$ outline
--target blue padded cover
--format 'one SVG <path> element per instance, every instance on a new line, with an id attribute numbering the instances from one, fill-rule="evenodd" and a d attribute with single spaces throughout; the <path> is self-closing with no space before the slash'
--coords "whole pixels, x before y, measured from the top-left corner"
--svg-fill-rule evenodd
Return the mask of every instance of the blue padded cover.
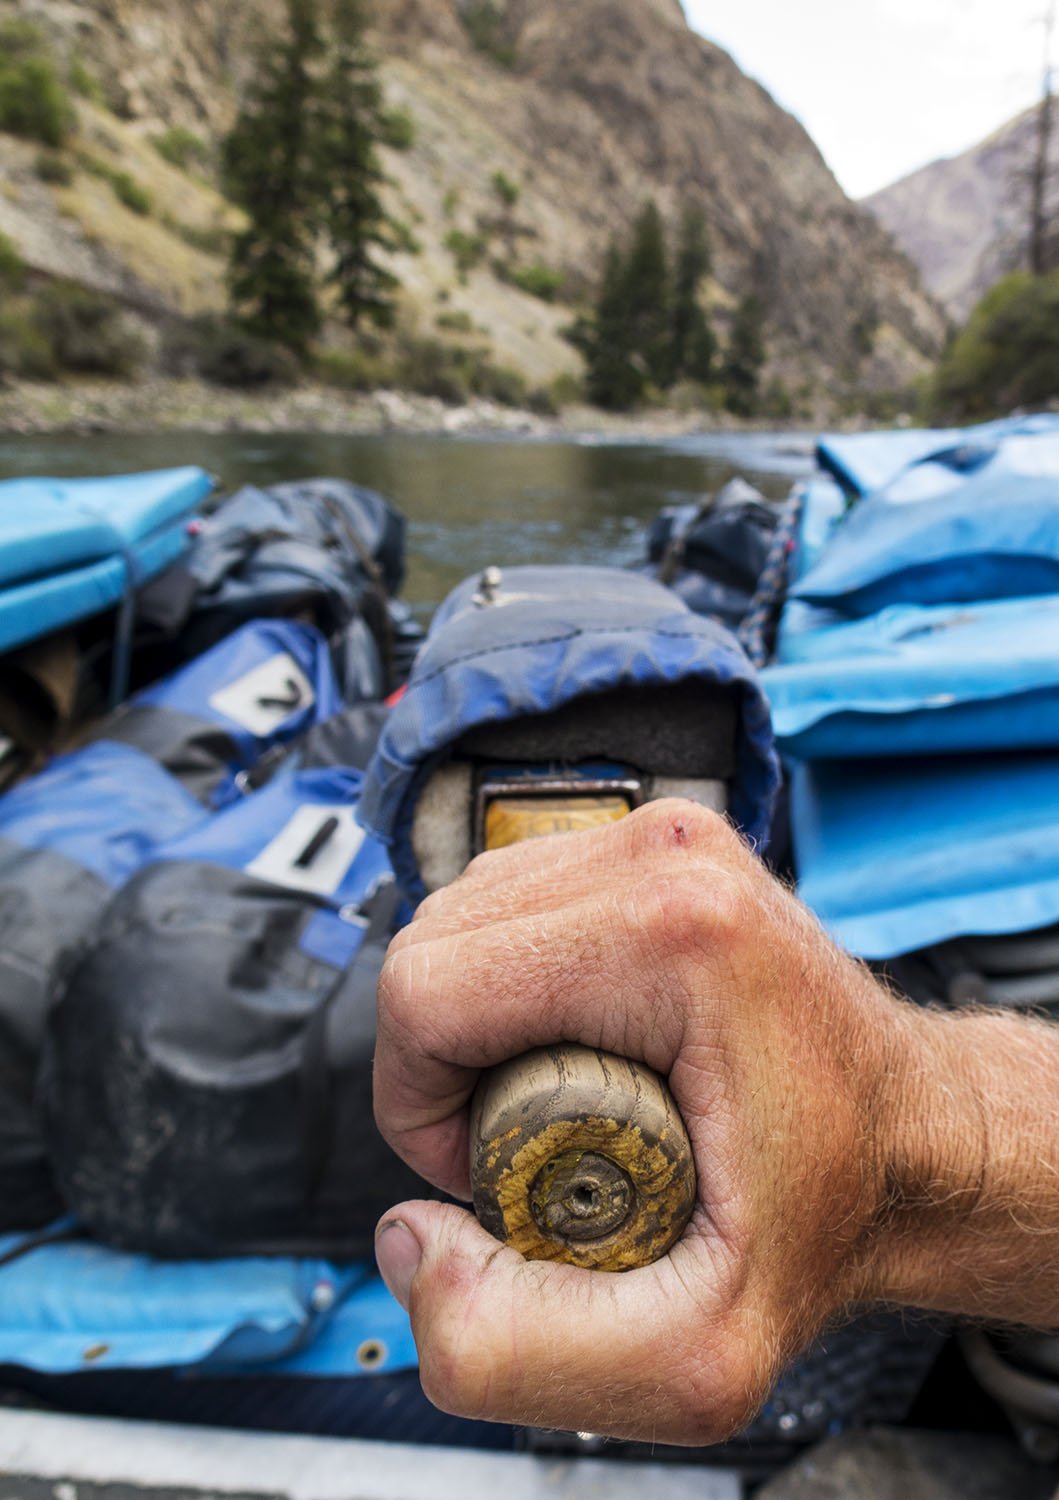
<path id="1" fill-rule="evenodd" d="M 304 1376 L 351 1376 L 413 1368 L 417 1358 L 407 1318 L 369 1264 L 337 1265 L 322 1260 L 275 1257 L 174 1262 L 113 1251 L 85 1240 L 36 1247 L 0 1268 L 0 1362 L 51 1374 L 192 1366 L 214 1373 L 242 1370 Z M 0 1256 L 11 1254 L 28 1241 L 11 1235 L 0 1238 Z M 380 1346 L 370 1364 L 358 1361 L 357 1350 L 368 1340 Z"/>
<path id="2" fill-rule="evenodd" d="M 25 478 L 0 482 L 0 584 L 6 585 L 56 573 L 121 554 L 189 517 L 214 487 L 210 476 L 198 467 L 99 478 L 67 479 Z"/>
<path id="3" fill-rule="evenodd" d="M 149 473 L 85 479 L 16 479 L 0 483 L 0 651 L 8 650 L 118 603 L 127 590 L 148 580 L 179 557 L 187 546 L 185 522 L 214 487 L 209 475 L 195 466 Z"/>
<path id="4" fill-rule="evenodd" d="M 852 496 L 866 495 L 888 483 L 905 468 L 933 454 L 966 442 L 994 441 L 1008 435 L 1059 430 L 1059 418 L 1054 414 L 1037 414 L 1029 416 L 1003 419 L 966 428 L 888 430 L 849 434 L 825 435 L 818 441 L 816 453 L 818 464 Z"/>
<path id="5" fill-rule="evenodd" d="M 959 936 L 1007 934 L 1032 930 L 1059 922 L 1059 780 L 1054 756 L 1016 755 L 825 763 L 795 768 L 791 794 L 792 833 L 797 856 L 799 893 L 835 938 L 851 952 L 867 959 L 886 959 Z"/>
<path id="6" fill-rule="evenodd" d="M 780 646 L 781 663 L 765 669 L 761 677 L 771 703 L 775 733 L 783 752 L 797 759 L 815 759 L 1059 746 L 1059 595 L 988 602 L 976 605 L 894 606 L 866 619 L 850 621 L 793 601 L 785 613 Z"/>
<path id="7" fill-rule="evenodd" d="M 960 428 L 944 429 L 917 429 L 826 435 L 819 440 L 815 454 L 820 467 L 835 479 L 850 496 L 864 496 L 887 484 L 908 465 L 916 463 L 933 453 L 959 442 L 962 435 Z"/>
<path id="8" fill-rule="evenodd" d="M 114 607 L 124 597 L 126 570 L 124 557 L 112 556 L 91 564 L 0 589 L 0 653 L 12 650 L 80 620 Z"/>
<path id="9" fill-rule="evenodd" d="M 663 585 L 616 569 L 576 567 L 516 567 L 505 570 L 497 602 L 483 609 L 475 607 L 476 578 L 461 584 L 439 608 L 405 694 L 389 716 L 368 774 L 358 815 L 364 826 L 392 848 L 397 877 L 413 895 L 422 891 L 407 837 L 417 791 L 444 750 L 474 726 L 546 713 L 580 696 L 621 686 L 669 684 L 697 678 L 741 688 L 739 771 L 731 795 L 731 813 L 749 838 L 764 842 L 779 776 L 766 703 L 756 675 L 734 638 L 719 624 L 694 614 Z"/>
<path id="10" fill-rule="evenodd" d="M 1059 427 L 1049 431 L 1007 436 L 992 442 L 968 440 L 909 467 L 889 484 L 855 506 L 817 562 L 791 591 L 793 597 L 861 617 L 893 604 L 936 604 L 1059 592 Z"/>
<path id="11" fill-rule="evenodd" d="M 41 774 L 15 787 L 0 799 L 0 836 L 24 848 L 53 850 L 93 873 L 115 889 L 144 864 L 159 843 L 184 833 L 205 818 L 204 809 L 164 770 L 142 752 L 130 746 L 100 742 L 55 759 Z"/>

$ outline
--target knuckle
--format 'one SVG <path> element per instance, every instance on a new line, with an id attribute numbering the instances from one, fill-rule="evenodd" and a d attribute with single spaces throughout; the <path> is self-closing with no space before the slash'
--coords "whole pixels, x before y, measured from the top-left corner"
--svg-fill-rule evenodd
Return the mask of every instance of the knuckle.
<path id="1" fill-rule="evenodd" d="M 684 851 L 715 854 L 718 849 L 738 842 L 732 827 L 722 815 L 693 801 L 682 798 L 665 798 L 646 803 L 622 823 L 631 838 L 635 852 L 666 855 Z"/>
<path id="2" fill-rule="evenodd" d="M 446 887 L 427 895 L 418 905 L 411 923 L 405 931 L 410 931 L 417 924 L 424 924 L 446 912 L 451 904 L 451 898 L 449 894 L 449 888 Z"/>
<path id="3" fill-rule="evenodd" d="M 466 867 L 457 885 L 485 878 L 493 878 L 497 873 L 497 865 L 501 862 L 506 850 L 500 849 L 484 851 L 474 856 Z"/>
<path id="4" fill-rule="evenodd" d="M 652 897 L 645 907 L 645 923 L 647 938 L 651 948 L 662 954 L 698 956 L 705 951 L 713 953 L 729 950 L 740 942 L 753 927 L 753 915 L 742 881 L 718 874 L 710 875 L 700 869 L 674 872 L 655 882 Z"/>
<path id="5" fill-rule="evenodd" d="M 416 947 L 398 943 L 396 939 L 390 946 L 380 972 L 377 993 L 378 1010 L 380 1021 L 386 1020 L 399 1027 L 408 1017 L 416 994 L 415 975 L 417 960 Z"/>

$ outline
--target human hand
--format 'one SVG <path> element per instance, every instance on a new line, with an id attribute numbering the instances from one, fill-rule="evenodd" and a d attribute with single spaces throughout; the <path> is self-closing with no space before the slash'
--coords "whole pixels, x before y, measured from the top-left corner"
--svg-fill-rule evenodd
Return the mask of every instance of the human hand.
<path id="1" fill-rule="evenodd" d="M 464 1415 L 670 1442 L 714 1442 L 746 1425 L 786 1363 L 828 1321 L 861 1301 L 905 1300 L 939 1308 L 968 1303 L 983 1245 L 961 1257 L 952 1248 L 971 1218 L 999 1233 L 999 1217 L 983 1216 L 981 1136 L 966 1123 L 980 1118 L 981 1078 L 965 1057 L 967 1030 L 898 1002 L 826 939 L 812 915 L 764 869 L 722 819 L 686 802 L 658 802 L 599 832 L 539 840 L 482 856 L 450 888 L 429 898 L 393 946 L 381 982 L 375 1090 L 379 1125 L 390 1142 L 425 1178 L 457 1196 L 469 1197 L 467 1104 L 481 1070 L 538 1045 L 574 1040 L 643 1061 L 668 1078 L 691 1138 L 699 1177 L 698 1203 L 684 1236 L 664 1260 L 621 1276 L 529 1261 L 495 1241 L 461 1208 L 429 1203 L 402 1204 L 381 1225 L 376 1251 L 386 1282 L 410 1311 L 425 1391 L 438 1405 Z"/>

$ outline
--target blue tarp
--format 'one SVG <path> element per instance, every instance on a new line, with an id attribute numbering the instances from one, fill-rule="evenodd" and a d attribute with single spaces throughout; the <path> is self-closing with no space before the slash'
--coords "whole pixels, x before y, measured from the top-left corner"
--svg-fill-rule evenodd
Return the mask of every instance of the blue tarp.
<path id="1" fill-rule="evenodd" d="M 1059 596 L 928 607 L 894 606 L 866 619 L 849 621 L 792 603 L 782 639 L 783 663 L 764 670 L 762 680 L 771 703 L 776 737 L 786 753 L 798 760 L 1059 746 Z"/>
<path id="2" fill-rule="evenodd" d="M 962 935 L 1022 933 L 1059 922 L 1059 772 L 1054 755 L 1001 755 L 855 762 L 825 762 L 796 768 L 792 781 L 791 816 L 800 894 L 842 946 L 865 959 L 886 959 Z"/>
<path id="3" fill-rule="evenodd" d="M 476 607 L 477 579 L 465 581 L 441 606 L 414 669 L 407 692 L 389 716 L 369 772 L 358 816 L 366 827 L 392 847 L 395 871 L 408 891 L 422 894 L 407 836 L 416 793 L 442 751 L 475 726 L 546 713 L 580 696 L 622 686 L 664 684 L 697 679 L 741 688 L 739 768 L 731 794 L 732 815 L 752 840 L 764 841 L 779 777 L 766 704 L 755 673 L 734 638 L 720 625 L 692 613 L 669 590 L 652 581 L 609 568 L 516 567 L 505 570 L 498 600 L 484 609 Z"/>
<path id="4" fill-rule="evenodd" d="M 817 445 L 817 460 L 821 468 L 834 477 L 850 496 L 866 495 L 890 482 L 903 469 L 933 454 L 967 442 L 991 441 L 1009 434 L 1059 431 L 1059 415 L 1037 414 L 1032 416 L 1004 419 L 967 428 L 909 429 L 822 436 Z"/>
<path id="5" fill-rule="evenodd" d="M 778 631 L 776 662 L 763 676 L 779 745 L 792 759 L 817 759 L 1055 746 L 1059 734 L 1059 419 L 1048 416 L 992 424 L 958 433 L 863 434 L 852 440 L 870 453 L 921 447 L 930 451 L 840 518 L 836 511 L 833 480 L 819 479 L 806 486 L 793 589 Z M 940 452 L 933 450 L 938 437 L 953 439 Z"/>
<path id="6" fill-rule="evenodd" d="M 326 1261 L 277 1257 L 174 1262 L 121 1253 L 81 1240 L 31 1248 L 0 1269 L 0 1362 L 50 1374 L 191 1366 L 216 1374 L 249 1369 L 279 1375 L 346 1377 L 414 1368 L 417 1358 L 407 1317 L 389 1294 L 370 1264 L 336 1265 Z M 0 1237 L 0 1256 L 11 1255 L 27 1242 L 18 1236 Z M 358 1361 L 358 1351 L 368 1341 L 378 1345 L 369 1364 Z"/>
<path id="7" fill-rule="evenodd" d="M 19 479 L 0 482 L 0 651 L 6 651 L 117 604 L 128 591 L 148 580 L 180 556 L 187 546 L 186 522 L 213 488 L 211 477 L 198 467 L 187 467 L 151 473 L 87 479 Z"/>
<path id="8" fill-rule="evenodd" d="M 968 442 L 905 469 L 896 479 L 857 504 L 835 532 L 824 553 L 792 589 L 792 597 L 854 616 L 865 616 L 891 605 L 967 602 L 1059 592 L 1059 427 L 1052 431 L 1008 436 L 991 444 Z"/>

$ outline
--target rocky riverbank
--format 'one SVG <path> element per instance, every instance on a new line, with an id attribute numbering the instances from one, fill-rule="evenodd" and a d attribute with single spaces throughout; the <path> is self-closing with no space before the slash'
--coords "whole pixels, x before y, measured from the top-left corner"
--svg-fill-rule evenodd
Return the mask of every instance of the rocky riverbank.
<path id="1" fill-rule="evenodd" d="M 383 390 L 361 394 L 313 384 L 259 394 L 231 391 L 189 380 L 146 379 L 137 383 L 15 384 L 0 387 L 0 436 L 57 432 L 167 432 L 172 431 L 272 433 L 295 432 L 366 434 L 391 431 L 432 434 L 471 435 L 506 434 L 531 437 L 592 435 L 666 438 L 709 429 L 745 430 L 747 424 L 723 414 L 662 410 L 618 415 L 579 405 L 551 417 L 482 400 L 453 408 L 434 398 Z"/>

